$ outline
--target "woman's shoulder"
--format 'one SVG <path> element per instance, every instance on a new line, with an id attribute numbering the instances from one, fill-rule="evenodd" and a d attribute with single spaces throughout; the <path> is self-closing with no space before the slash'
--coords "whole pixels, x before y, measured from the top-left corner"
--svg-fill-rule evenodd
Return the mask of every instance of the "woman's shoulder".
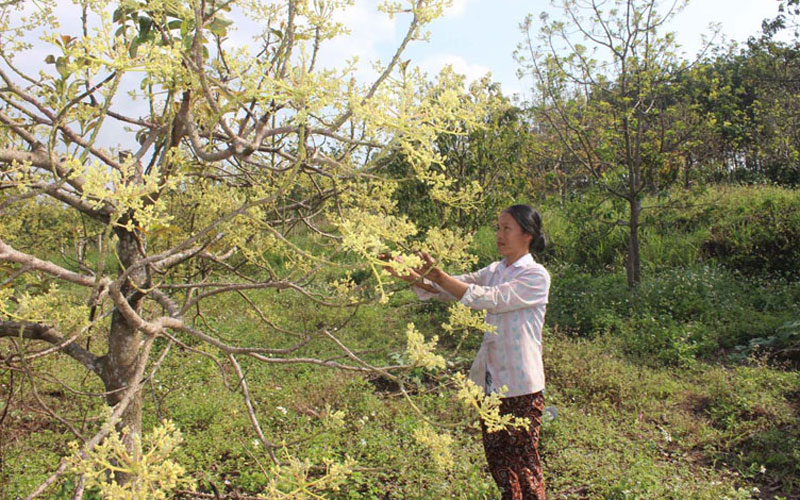
<path id="1" fill-rule="evenodd" d="M 532 278 L 540 279 L 544 279 L 550 282 L 550 275 L 546 268 L 541 264 L 532 260 L 528 261 L 520 268 L 519 276 L 528 276 Z"/>

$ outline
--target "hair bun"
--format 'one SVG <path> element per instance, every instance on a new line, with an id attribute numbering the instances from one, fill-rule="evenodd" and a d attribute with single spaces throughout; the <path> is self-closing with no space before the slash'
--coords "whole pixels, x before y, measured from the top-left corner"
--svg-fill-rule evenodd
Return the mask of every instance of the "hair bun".
<path id="1" fill-rule="evenodd" d="M 546 247 L 546 237 L 542 232 L 531 244 L 531 250 L 538 253 L 544 251 Z"/>

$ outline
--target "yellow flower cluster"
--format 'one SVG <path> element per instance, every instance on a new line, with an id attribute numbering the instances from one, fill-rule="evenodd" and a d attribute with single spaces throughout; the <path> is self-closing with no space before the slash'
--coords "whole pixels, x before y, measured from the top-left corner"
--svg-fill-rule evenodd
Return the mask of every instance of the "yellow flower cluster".
<path id="1" fill-rule="evenodd" d="M 96 487 L 104 499 L 125 500 L 137 500 L 144 499 L 163 500 L 170 497 L 172 490 L 181 486 L 194 488 L 194 480 L 189 477 L 183 467 L 169 458 L 182 441 L 181 433 L 171 421 L 166 420 L 143 438 L 134 435 L 134 449 L 129 451 L 118 433 L 111 433 L 104 441 L 89 452 L 85 460 L 80 458 L 78 444 L 72 442 L 73 454 L 70 460 L 70 465 L 73 471 L 83 475 L 87 488 Z M 116 479 L 121 474 L 127 475 L 130 480 L 120 485 Z"/>
<path id="2" fill-rule="evenodd" d="M 483 389 L 461 373 L 454 375 L 454 379 L 457 389 L 457 398 L 462 401 L 465 405 L 476 409 L 480 418 L 486 426 L 488 432 L 495 432 L 515 427 L 525 428 L 530 426 L 530 420 L 526 418 L 521 418 L 510 415 L 500 415 L 500 403 L 501 395 L 508 391 L 504 385 L 499 392 L 486 395 Z"/>
<path id="3" fill-rule="evenodd" d="M 176 175 L 169 178 L 164 186 L 161 181 L 161 173 L 158 167 L 154 167 L 150 173 L 143 173 L 131 157 L 123 163 L 120 170 L 111 169 L 97 161 L 84 169 L 79 158 L 72 156 L 66 162 L 75 175 L 83 175 L 85 182 L 81 197 L 97 208 L 109 202 L 114 208 L 114 223 L 125 226 L 128 231 L 133 231 L 135 226 L 142 230 L 149 230 L 156 226 L 166 226 L 173 217 L 169 213 L 162 198 L 150 197 L 162 191 L 174 189 L 180 182 L 180 176 Z M 131 212 L 134 217 L 126 219 L 124 223 L 119 219 Z"/>
<path id="4" fill-rule="evenodd" d="M 435 432 L 428 424 L 423 424 L 423 426 L 414 430 L 413 435 L 414 439 L 429 452 L 432 459 L 437 468 L 442 471 L 447 471 L 452 469 L 454 465 L 452 450 L 453 438 L 447 433 L 440 434 Z"/>
<path id="5" fill-rule="evenodd" d="M 301 460 L 288 455 L 287 465 L 274 465 L 270 471 L 270 480 L 266 488 L 266 492 L 258 497 L 273 500 L 281 499 L 290 500 L 300 500 L 321 499 L 320 491 L 327 490 L 338 492 L 344 482 L 352 473 L 356 464 L 355 460 L 346 456 L 343 462 L 337 462 L 330 459 L 324 459 L 325 472 L 321 475 L 314 471 L 312 463 L 308 460 Z"/>
<path id="6" fill-rule="evenodd" d="M 418 331 L 413 323 L 408 323 L 406 332 L 407 342 L 407 353 L 414 365 L 429 369 L 444 369 L 446 365 L 445 359 L 441 356 L 433 353 L 433 351 L 439 338 L 435 335 L 427 344 L 422 334 Z"/>
<path id="7" fill-rule="evenodd" d="M 460 331 L 463 337 L 475 330 L 483 332 L 492 333 L 496 335 L 497 326 L 486 323 L 486 311 L 479 311 L 473 310 L 458 302 L 454 302 L 449 309 L 449 320 L 441 325 L 444 330 L 452 334 Z"/>

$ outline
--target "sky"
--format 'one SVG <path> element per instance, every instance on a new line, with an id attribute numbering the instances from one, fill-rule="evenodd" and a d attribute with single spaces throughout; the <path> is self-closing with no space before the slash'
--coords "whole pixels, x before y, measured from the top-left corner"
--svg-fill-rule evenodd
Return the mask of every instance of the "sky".
<path id="1" fill-rule="evenodd" d="M 516 75 L 517 65 L 512 56 L 513 51 L 524 38 L 519 26 L 528 13 L 533 15 L 535 31 L 540 25 L 538 14 L 545 10 L 554 18 L 559 14 L 549 0 L 453 0 L 453 5 L 445 14 L 430 25 L 430 42 L 413 42 L 403 56 L 431 74 L 437 74 L 445 64 L 451 64 L 456 71 L 467 76 L 468 80 L 475 80 L 490 72 L 508 96 L 515 93 L 523 97 L 530 81 L 520 81 Z M 398 15 L 392 20 L 377 10 L 378 0 L 354 0 L 354 5 L 338 15 L 338 19 L 350 28 L 351 34 L 329 42 L 321 50 L 321 60 L 325 66 L 338 67 L 355 54 L 360 57 L 360 75 L 366 80 L 373 74 L 371 62 L 376 60 L 389 61 L 404 34 L 409 16 Z M 720 23 L 725 40 L 742 42 L 759 33 L 762 20 L 777 16 L 778 0 L 690 0 L 685 9 L 674 17 L 669 29 L 676 33 L 678 42 L 689 58 L 700 50 L 702 34 L 711 34 L 710 23 Z M 255 46 L 252 37 L 260 30 L 253 21 L 238 16 L 229 37 L 234 43 Z M 69 20 L 76 12 L 71 0 L 58 0 L 62 30 L 79 35 L 80 24 Z M 24 69 L 38 71 L 45 54 L 53 51 L 34 42 L 34 50 L 20 62 Z M 662 5 L 672 4 L 673 0 L 660 0 Z M 609 4 L 613 0 L 598 0 Z"/>
<path id="2" fill-rule="evenodd" d="M 512 55 L 515 47 L 525 39 L 518 25 L 531 13 L 534 19 L 533 30 L 540 28 L 539 13 L 546 10 L 553 17 L 558 16 L 558 10 L 550 6 L 550 0 L 453 0 L 453 5 L 444 15 L 429 26 L 431 34 L 428 42 L 413 42 L 403 56 L 431 75 L 435 75 L 447 64 L 451 64 L 456 72 L 466 75 L 468 81 L 477 80 L 489 72 L 507 96 L 516 95 L 523 101 L 528 97 L 529 80 L 519 80 L 516 75 L 517 65 Z M 358 77 L 366 83 L 374 79 L 373 61 L 388 62 L 404 36 L 409 15 L 398 15 L 392 20 L 377 10 L 378 0 L 354 0 L 354 5 L 337 15 L 339 20 L 351 29 L 350 34 L 329 42 L 320 51 L 320 66 L 339 67 L 352 56 L 360 57 Z M 778 0 L 690 0 L 688 6 L 675 16 L 668 29 L 676 33 L 676 38 L 689 60 L 700 48 L 702 34 L 711 34 L 710 23 L 719 23 L 725 40 L 742 42 L 760 32 L 762 20 L 777 16 Z M 233 44 L 255 46 L 253 35 L 260 31 L 257 22 L 235 15 L 234 30 L 229 31 L 229 39 Z M 34 75 L 42 68 L 45 55 L 54 50 L 32 40 L 33 50 L 16 60 L 23 69 Z M 58 0 L 58 10 L 62 27 L 59 32 L 80 36 L 80 26 L 71 0 Z M 115 101 L 115 109 L 122 112 L 130 111 L 135 115 L 137 104 L 122 98 Z M 115 144 L 121 131 L 104 129 L 101 133 L 101 143 Z M 661 0 L 662 4 L 671 3 L 675 0 Z"/>
<path id="3" fill-rule="evenodd" d="M 526 87 L 531 83 L 519 80 L 516 75 L 517 65 L 512 56 L 514 49 L 524 38 L 519 26 L 527 14 L 534 14 L 534 30 L 540 26 L 538 18 L 540 12 L 547 11 L 553 16 L 559 12 L 550 6 L 549 0 L 455 0 L 453 6 L 444 17 L 435 21 L 430 27 L 431 35 L 429 42 L 416 42 L 406 53 L 411 61 L 430 73 L 436 73 L 446 64 L 452 64 L 455 70 L 473 80 L 491 71 L 494 80 L 500 82 L 505 95 L 520 94 L 524 99 Z M 677 14 L 668 29 L 675 32 L 677 40 L 689 59 L 702 47 L 701 35 L 711 33 L 710 23 L 719 23 L 725 40 L 742 42 L 760 32 L 762 19 L 777 16 L 778 0 L 691 0 L 684 10 Z M 335 43 L 333 50 L 325 53 L 327 59 L 333 61 L 347 53 L 359 54 L 362 58 L 388 60 L 404 33 L 405 19 L 397 18 L 393 23 L 383 19 L 374 7 L 376 0 L 358 0 L 343 19 L 353 30 L 347 39 Z"/>

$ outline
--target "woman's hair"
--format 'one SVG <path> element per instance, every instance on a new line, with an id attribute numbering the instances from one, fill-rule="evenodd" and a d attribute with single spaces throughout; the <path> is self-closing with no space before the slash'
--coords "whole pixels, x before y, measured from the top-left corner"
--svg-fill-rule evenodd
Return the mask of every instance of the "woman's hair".
<path id="1" fill-rule="evenodd" d="M 530 206 L 525 204 L 517 204 L 505 209 L 504 212 L 510 214 L 520 226 L 524 233 L 532 235 L 532 239 L 529 246 L 530 252 L 543 252 L 546 246 L 546 238 L 542 230 L 542 221 L 541 216 L 537 210 Z"/>

